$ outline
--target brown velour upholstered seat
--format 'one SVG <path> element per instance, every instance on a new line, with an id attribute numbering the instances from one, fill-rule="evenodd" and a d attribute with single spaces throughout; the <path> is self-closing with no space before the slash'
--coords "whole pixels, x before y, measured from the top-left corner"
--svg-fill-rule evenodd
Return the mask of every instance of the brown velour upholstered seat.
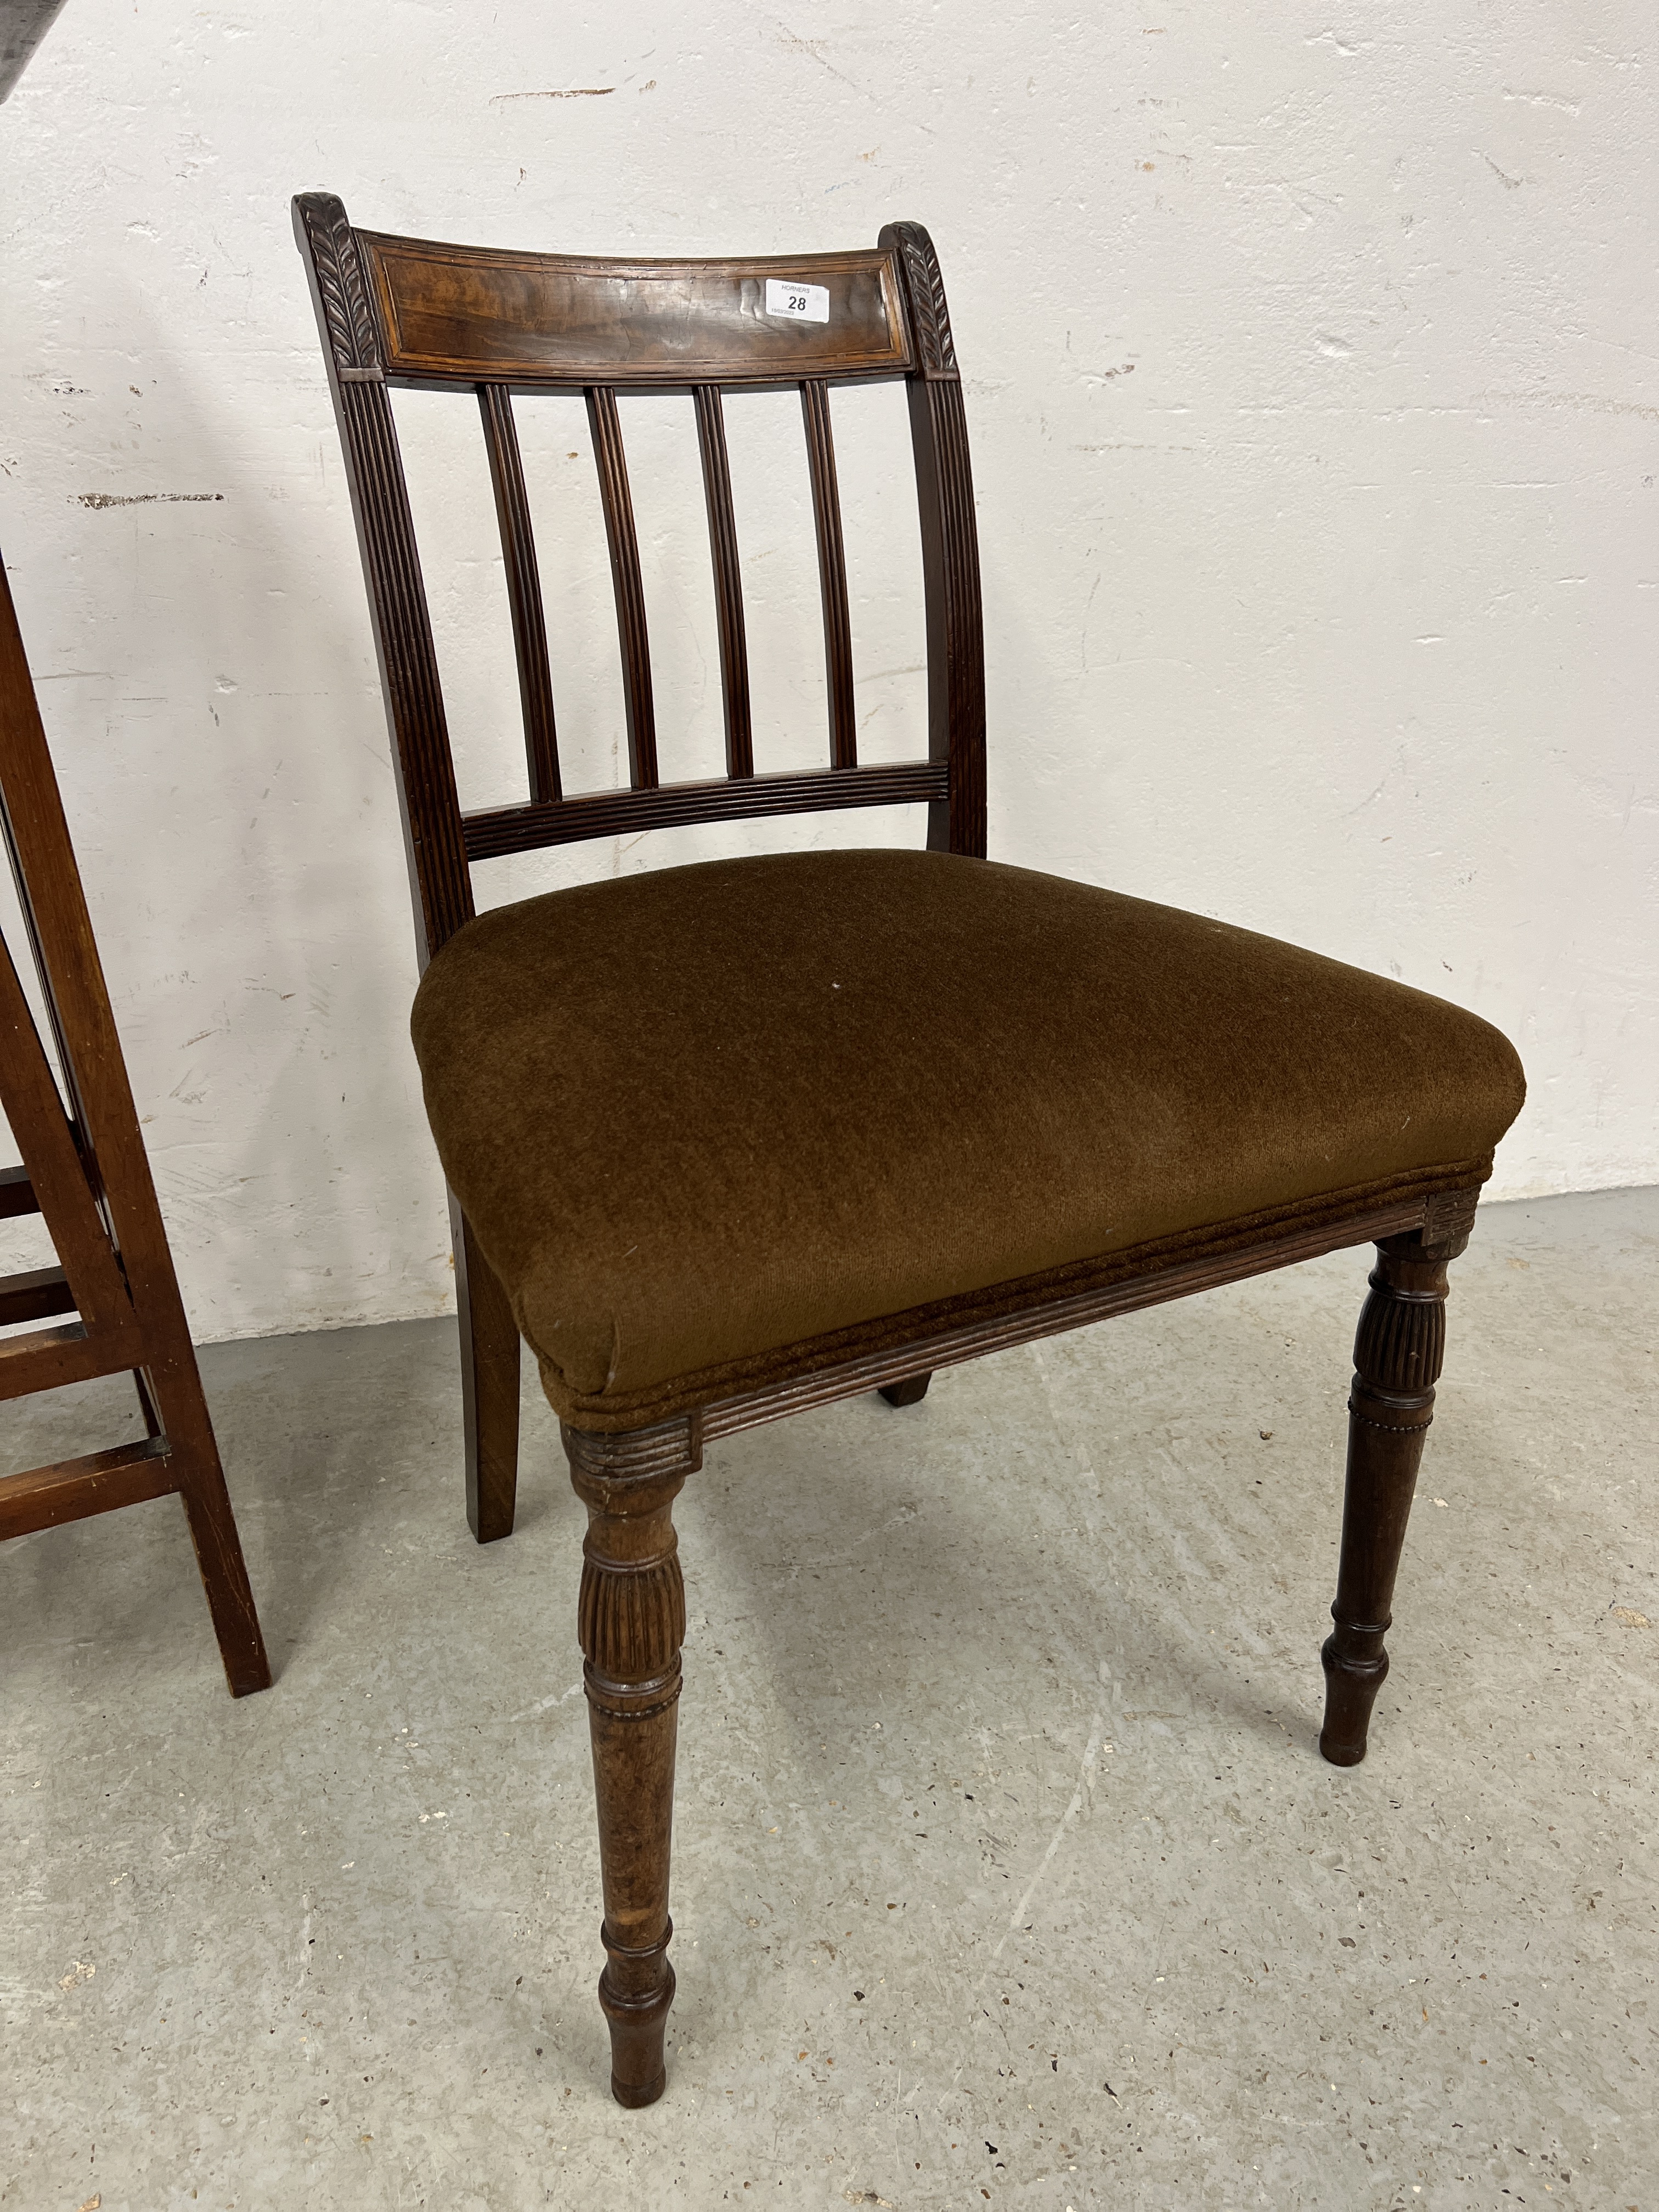
<path id="1" fill-rule="evenodd" d="M 1351 1212 L 1356 1205 L 1462 1188 L 1481 1177 L 1523 1094 L 1513 1048 L 1486 1023 L 1425 994 L 1218 922 L 1032 872 L 940 853 L 867 850 L 757 857 L 665 870 L 550 894 L 469 921 L 432 961 L 414 1004 L 413 1032 L 439 1154 L 562 1419 L 580 1428 L 635 1428 L 801 1369 L 918 1340 L 935 1329 L 1156 1265 L 1184 1237 L 1249 1234 Z"/>
<path id="2" fill-rule="evenodd" d="M 871 250 L 730 261 L 628 261 L 487 251 L 355 231 L 337 199 L 308 193 L 295 203 L 353 492 L 392 732 L 422 968 L 412 1031 L 453 1206 L 470 1519 L 480 1542 L 511 1533 L 516 1489 L 520 1333 L 535 1352 L 588 1520 L 578 1621 L 592 1734 L 605 1897 L 600 2003 L 611 2027 L 613 2092 L 630 2106 L 660 2094 L 670 2002 L 669 1848 L 684 1604 L 672 1505 L 708 1448 L 732 1432 L 868 1389 L 910 1407 L 955 1363 L 1352 1243 L 1378 1249 L 1356 1341 L 1341 1549 L 1320 1749 L 1338 1765 L 1364 1758 L 1401 1548 L 1443 1353 L 1447 1274 L 1524 1086 L 1514 1052 L 1483 1020 L 1428 995 L 1223 923 L 987 859 L 982 638 L 975 517 L 962 392 L 939 270 L 925 230 L 894 223 Z M 402 386 L 465 392 L 477 404 L 501 532 L 524 714 L 526 800 L 463 812 L 389 395 Z M 749 390 L 799 390 L 822 586 L 830 728 L 823 769 L 769 775 L 754 761 L 743 593 L 722 410 Z M 627 788 L 567 796 L 561 783 L 551 662 L 512 399 L 524 391 L 584 398 L 617 596 L 630 769 Z M 861 764 L 830 390 L 884 380 L 907 389 L 921 521 L 929 687 L 927 758 Z M 678 784 L 659 775 L 647 620 L 622 432 L 622 404 L 640 390 L 690 398 L 706 495 L 726 726 L 726 776 Z M 923 802 L 928 848 L 758 855 L 606 880 L 477 915 L 472 866 L 541 847 L 685 823 Z"/>

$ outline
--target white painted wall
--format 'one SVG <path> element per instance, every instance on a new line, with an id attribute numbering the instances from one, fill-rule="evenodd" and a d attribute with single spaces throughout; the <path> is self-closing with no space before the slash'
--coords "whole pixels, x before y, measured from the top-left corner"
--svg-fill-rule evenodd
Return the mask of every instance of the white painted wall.
<path id="1" fill-rule="evenodd" d="M 1099 7 L 642 5 L 592 11 L 422 0 L 193 8 L 179 0 L 72 0 L 0 117 L 4 238 L 0 523 L 193 1319 L 206 1337 L 428 1313 L 448 1298 L 447 1232 L 403 1025 L 415 971 L 386 744 L 340 461 L 286 202 L 298 187 L 336 189 L 360 222 L 500 245 L 646 252 L 788 251 L 866 241 L 893 215 L 933 227 L 952 301 L 977 461 L 989 655 L 994 853 L 1232 917 L 1442 992 L 1504 1025 L 1528 1061 L 1533 1101 L 1501 1156 L 1497 1190 L 1511 1195 L 1659 1179 L 1658 811 L 1655 759 L 1659 417 L 1657 21 L 1640 0 L 1402 0 L 1389 9 L 1294 0 Z M 406 410 L 464 767 L 473 794 L 512 789 L 514 696 L 481 456 L 465 401 Z M 823 702 L 803 477 L 788 403 L 750 401 L 738 430 L 741 511 L 771 763 L 817 754 Z M 841 411 L 872 757 L 899 757 L 921 724 L 913 538 L 894 393 Z M 611 776 L 620 722 L 604 573 L 575 577 L 598 532 L 580 412 L 544 402 L 530 426 L 567 743 L 593 780 Z M 717 679 L 694 459 L 687 442 L 646 521 L 665 757 L 689 769 L 718 755 Z M 639 474 L 690 422 L 652 402 L 624 416 Z M 773 837 L 911 836 L 914 824 L 870 815 Z M 648 862 L 640 848 L 556 861 L 543 881 Z M 853 465 L 854 416 L 878 433 L 871 467 Z M 649 854 L 731 849 L 729 830 Z M 884 568 L 870 541 L 895 516 L 902 532 Z"/>

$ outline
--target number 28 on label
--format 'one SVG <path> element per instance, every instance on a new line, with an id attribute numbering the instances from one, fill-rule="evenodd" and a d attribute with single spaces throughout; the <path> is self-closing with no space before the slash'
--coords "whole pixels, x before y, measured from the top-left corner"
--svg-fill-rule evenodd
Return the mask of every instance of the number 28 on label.
<path id="1" fill-rule="evenodd" d="M 765 313 L 769 316 L 826 325 L 830 319 L 830 295 L 827 287 L 802 283 L 768 279 L 765 285 Z"/>

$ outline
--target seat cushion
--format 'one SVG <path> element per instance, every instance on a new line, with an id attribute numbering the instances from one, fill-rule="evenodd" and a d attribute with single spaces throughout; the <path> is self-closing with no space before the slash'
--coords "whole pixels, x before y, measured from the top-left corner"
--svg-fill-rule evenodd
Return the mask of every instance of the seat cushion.
<path id="1" fill-rule="evenodd" d="M 1012 1310 L 1058 1283 L 1146 1260 L 1189 1232 L 1361 1209 L 1374 1200 L 1477 1183 L 1525 1093 L 1517 1055 L 1494 1027 L 1434 997 L 1245 930 L 1042 873 L 933 852 L 848 850 L 745 858 L 617 878 L 502 908 L 469 922 L 434 957 L 416 997 L 411 1028 L 442 1166 L 506 1291 L 556 1411 L 580 1427 L 630 1427 L 840 1356 L 909 1341 L 972 1313 Z"/>

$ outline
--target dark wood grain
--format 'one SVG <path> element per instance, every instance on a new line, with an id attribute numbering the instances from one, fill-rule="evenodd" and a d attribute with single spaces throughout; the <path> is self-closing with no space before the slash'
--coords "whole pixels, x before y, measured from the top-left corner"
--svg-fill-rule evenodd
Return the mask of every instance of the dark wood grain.
<path id="1" fill-rule="evenodd" d="M 654 788 L 659 781 L 652 678 L 644 595 L 631 498 L 615 390 L 596 386 L 586 395 L 617 606 L 632 788 L 637 791 Z"/>
<path id="2" fill-rule="evenodd" d="M 1400 1559 L 1444 1352 L 1448 1265 L 1466 1246 L 1469 1228 L 1443 1208 L 1434 1218 L 1432 1243 L 1424 1231 L 1382 1239 L 1356 1337 L 1338 1589 L 1332 1610 L 1335 1628 L 1322 1650 L 1328 1698 L 1319 1748 L 1328 1761 L 1345 1767 L 1360 1763 L 1366 1755 L 1370 1718 L 1390 1663 L 1384 1644 Z"/>
<path id="3" fill-rule="evenodd" d="M 467 1519 L 477 1542 L 486 1545 L 511 1534 L 515 1514 L 520 1419 L 520 1337 L 508 1301 L 453 1194 L 450 1206 L 461 1352 Z"/>
<path id="4" fill-rule="evenodd" d="M 139 1441 L 0 1479 L 0 1541 L 174 1493 L 177 1485 L 165 1438 L 148 1437 Z"/>
<path id="5" fill-rule="evenodd" d="M 853 769 L 836 775 L 823 772 L 788 773 L 668 786 L 645 792 L 622 791 L 578 795 L 546 807 L 526 806 L 471 811 L 462 817 L 465 849 L 471 861 L 602 836 L 632 836 L 648 830 L 707 821 L 744 819 L 814 811 L 934 801 L 948 784 L 948 770 L 934 763 L 914 763 Z"/>
<path id="6" fill-rule="evenodd" d="M 296 235 L 313 289 L 313 300 L 331 368 L 338 377 L 380 380 L 384 374 L 379 321 L 368 293 L 359 241 L 339 198 L 329 194 L 307 192 L 293 202 Z"/>
<path id="7" fill-rule="evenodd" d="M 697 385 L 694 396 L 714 571 L 717 629 L 721 671 L 727 775 L 744 779 L 754 773 L 751 712 L 741 574 L 720 392 L 716 385 Z"/>
<path id="8" fill-rule="evenodd" d="M 107 1364 L 106 1339 L 90 1340 L 83 1323 L 76 1321 L 0 1340 L 0 1401 L 88 1380 L 112 1371 Z M 130 1340 L 136 1357 L 139 1342 L 135 1331 Z"/>
<path id="9" fill-rule="evenodd" d="M 0 1399 L 124 1370 L 136 1374 L 149 1436 L 145 1449 L 117 1450 L 8 1478 L 0 1511 L 0 1534 L 42 1527 L 176 1490 L 183 1503 L 229 1686 L 236 1696 L 270 1686 L 270 1668 L 87 907 L 4 571 L 0 562 L 0 823 L 43 1000 L 51 1022 L 64 1091 L 61 1096 L 20 986 L 10 950 L 0 942 L 0 1098 L 63 1272 L 58 1285 L 46 1271 L 0 1302 L 0 1318 L 19 1322 L 74 1307 L 77 1322 L 11 1338 L 0 1344 Z"/>
<path id="10" fill-rule="evenodd" d="M 983 643 L 976 524 L 966 424 L 948 308 L 932 240 L 920 224 L 903 222 L 884 228 L 879 242 L 897 256 L 921 368 L 908 382 L 908 398 L 921 528 L 929 695 L 930 754 L 951 766 L 950 791 L 932 808 L 928 841 L 932 848 L 983 857 L 988 850 Z"/>
<path id="11" fill-rule="evenodd" d="M 712 1440 L 862 1393 L 902 1384 L 921 1370 L 936 1370 L 1241 1279 L 1331 1251 L 1421 1225 L 1425 1201 L 1419 1196 L 1357 1215 L 1235 1241 L 1222 1239 L 1215 1250 L 1198 1252 L 1167 1267 L 1129 1274 L 1096 1288 L 945 1329 L 912 1344 L 848 1359 L 746 1392 L 717 1399 L 702 1408 L 699 1415 L 703 1437 Z"/>
<path id="12" fill-rule="evenodd" d="M 17 1272 L 0 1278 L 0 1327 L 15 1325 L 76 1310 L 76 1302 L 63 1268 L 53 1266 L 39 1269 Z"/>
<path id="13" fill-rule="evenodd" d="M 17 1218 L 37 1212 L 40 1210 L 27 1170 L 21 1164 L 0 1170 L 0 1218 Z"/>
<path id="14" fill-rule="evenodd" d="M 295 229 L 321 331 L 368 591 L 372 623 L 385 696 L 416 915 L 417 947 L 422 964 L 473 914 L 470 875 L 459 825 L 459 805 L 434 641 L 403 468 L 381 366 L 378 321 L 367 289 L 357 242 L 340 201 L 328 194 L 305 194 L 295 202 Z"/>
<path id="15" fill-rule="evenodd" d="M 804 381 L 801 393 L 817 551 L 824 638 L 832 768 L 839 771 L 857 765 L 855 700 L 847 574 L 828 391 L 823 381 Z"/>
<path id="16" fill-rule="evenodd" d="M 769 258 L 654 261 L 504 252 L 365 233 L 356 234 L 383 326 L 386 368 L 404 380 L 437 383 L 501 380 L 527 387 L 577 390 L 597 385 L 684 390 L 701 383 L 780 386 L 817 375 L 842 380 L 896 377 L 913 365 L 892 257 L 881 249 Z M 829 291 L 829 321 L 805 323 L 767 312 L 766 280 L 800 280 Z"/>
<path id="17" fill-rule="evenodd" d="M 509 391 L 500 383 L 479 386 L 478 398 L 501 534 L 522 705 L 530 796 L 534 802 L 556 801 L 562 793 L 552 688 L 543 599 L 528 501 Z"/>
<path id="18" fill-rule="evenodd" d="M 700 1461 L 693 1430 L 674 1423 L 665 1429 L 610 1438 L 563 1431 L 574 1487 L 589 1510 L 578 1613 L 594 1770 L 605 1905 L 601 1937 L 606 1957 L 599 1996 L 612 2036 L 612 2094 L 625 2106 L 654 2102 L 665 2087 L 664 2036 L 676 1981 L 666 1955 L 673 1929 L 668 1912 L 672 1801 L 685 1601 L 672 1516 L 673 1500 Z"/>

